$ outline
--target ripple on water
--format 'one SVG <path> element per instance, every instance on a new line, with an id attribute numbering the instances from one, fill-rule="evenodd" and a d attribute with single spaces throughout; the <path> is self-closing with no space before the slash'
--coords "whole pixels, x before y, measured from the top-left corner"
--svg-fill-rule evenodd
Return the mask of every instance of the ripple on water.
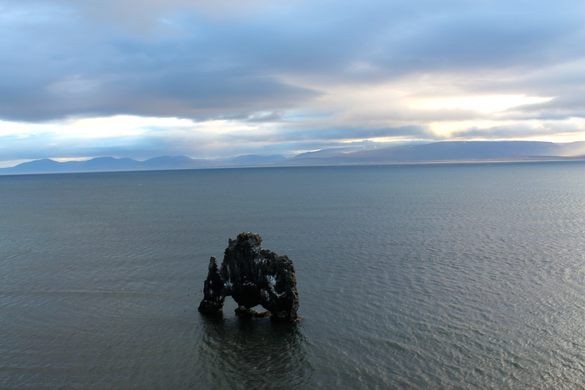
<path id="1" fill-rule="evenodd" d="M 585 310 L 585 183 L 582 179 L 583 163 L 478 166 L 331 168 L 268 170 L 231 170 L 0 178 L 0 387 L 157 388 L 576 388 L 585 376 Z M 297 270 L 303 320 L 298 328 L 280 327 L 265 320 L 242 322 L 235 319 L 230 301 L 221 320 L 204 319 L 196 311 L 209 256 L 220 256 L 228 238 L 243 230 L 259 231 L 265 239 L 265 246 L 292 257 Z"/>

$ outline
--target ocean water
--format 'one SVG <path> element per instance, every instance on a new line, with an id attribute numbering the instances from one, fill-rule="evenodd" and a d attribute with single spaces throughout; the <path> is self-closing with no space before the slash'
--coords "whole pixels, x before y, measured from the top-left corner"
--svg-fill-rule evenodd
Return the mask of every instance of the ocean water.
<path id="1" fill-rule="evenodd" d="M 585 380 L 585 163 L 537 163 L 521 164 L 255 169 L 86 174 L 0 177 L 0 388 L 198 388 L 203 389 L 296 388 L 575 388 Z M 273 324 L 265 318 L 242 322 L 233 316 L 234 303 L 227 303 L 223 319 L 207 319 L 196 311 L 210 255 L 221 257 L 229 239 L 244 230 L 262 234 L 265 247 L 289 256 L 295 263 L 303 320 L 297 327 Z"/>

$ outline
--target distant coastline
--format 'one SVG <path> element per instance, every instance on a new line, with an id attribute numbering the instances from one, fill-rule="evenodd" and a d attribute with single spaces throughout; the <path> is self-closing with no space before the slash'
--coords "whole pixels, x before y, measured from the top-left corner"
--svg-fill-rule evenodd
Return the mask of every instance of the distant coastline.
<path id="1" fill-rule="evenodd" d="M 347 148 L 327 149 L 300 154 L 290 157 L 279 155 L 246 155 L 223 159 L 196 159 L 185 156 L 161 156 L 142 161 L 129 158 L 99 157 L 86 160 L 61 162 L 50 159 L 35 160 L 0 169 L 0 175 L 57 174 L 69 173 L 163 171 L 209 169 L 304 167 L 364 166 L 472 164 L 520 163 L 585 161 L 585 142 L 561 144 L 546 142 L 516 141 L 490 141 L 454 142 L 450 141 L 419 144 L 413 144 L 379 148 Z"/>

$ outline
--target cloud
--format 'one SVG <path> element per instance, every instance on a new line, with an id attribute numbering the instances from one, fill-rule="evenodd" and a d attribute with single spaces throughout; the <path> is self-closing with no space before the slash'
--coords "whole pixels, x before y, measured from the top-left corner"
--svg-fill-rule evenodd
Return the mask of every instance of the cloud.
<path id="1" fill-rule="evenodd" d="M 513 138 L 520 139 L 529 139 L 566 142 L 583 140 L 582 135 L 585 130 L 585 118 L 570 118 L 552 119 L 547 121 L 531 120 L 518 121 L 512 120 L 499 123 L 489 123 L 485 126 L 481 127 L 470 127 L 463 130 L 458 130 L 451 133 L 449 139 L 490 139 L 501 140 Z"/>
<path id="2" fill-rule="evenodd" d="M 316 145 L 367 139 L 441 139 L 447 137 L 526 137 L 538 134 L 511 129 L 546 128 L 546 138 L 567 133 L 559 124 L 583 117 L 585 84 L 585 9 L 579 0 L 540 1 L 398 0 L 273 1 L 105 0 L 100 2 L 64 0 L 0 0 L 0 118 L 19 129 L 29 123 L 28 138 L 0 139 L 3 144 L 12 146 L 11 159 L 40 154 L 41 141 L 62 145 L 48 153 L 83 154 L 115 147 L 127 154 L 166 154 L 178 144 L 190 145 L 189 154 L 221 154 L 252 150 L 257 147 L 295 150 L 302 143 Z M 71 131 L 71 121 L 82 118 L 118 118 L 122 116 L 149 118 L 184 118 L 203 131 L 180 133 L 175 127 L 152 125 L 159 129 L 129 136 L 118 126 L 117 142 L 111 129 L 103 128 L 104 137 L 79 145 L 73 139 L 83 139 L 84 126 Z M 498 105 L 488 99 L 499 96 L 504 100 L 520 96 L 533 104 Z M 37 124 L 59 128 L 49 134 L 39 132 Z M 234 130 L 252 125 L 255 130 L 246 135 Z M 236 126 L 227 135 L 225 121 Z M 7 159 L 7 148 L 1 149 L 0 159 Z M 576 129 L 571 136 L 585 136 Z"/>

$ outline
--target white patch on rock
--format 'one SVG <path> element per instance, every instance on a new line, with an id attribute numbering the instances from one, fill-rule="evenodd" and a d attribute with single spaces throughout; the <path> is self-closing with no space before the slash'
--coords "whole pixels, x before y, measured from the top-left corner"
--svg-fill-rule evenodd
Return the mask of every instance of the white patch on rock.
<path id="1" fill-rule="evenodd" d="M 272 293 L 275 295 L 280 298 L 281 297 L 285 295 L 285 293 L 277 293 L 275 290 L 275 288 L 277 281 L 276 277 L 273 275 L 267 275 L 266 278 L 266 280 Z"/>
<path id="2" fill-rule="evenodd" d="M 276 277 L 273 275 L 267 275 L 266 278 L 267 283 L 271 286 L 273 287 L 275 286 L 277 281 L 276 282 Z"/>

